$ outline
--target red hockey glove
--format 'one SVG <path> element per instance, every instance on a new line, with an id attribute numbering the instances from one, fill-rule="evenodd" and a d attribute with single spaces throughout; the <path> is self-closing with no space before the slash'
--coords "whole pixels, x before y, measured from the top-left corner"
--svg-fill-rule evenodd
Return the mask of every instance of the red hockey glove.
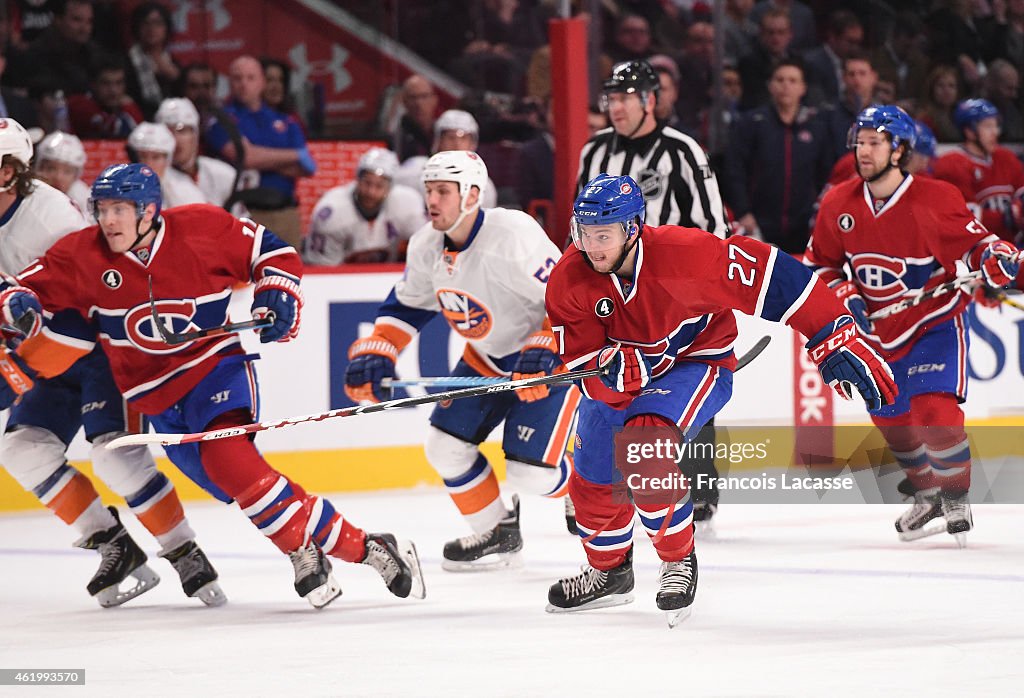
<path id="1" fill-rule="evenodd" d="M 23 341 L 35 336 L 41 331 L 43 314 L 41 304 L 36 293 L 29 288 L 17 285 L 11 285 L 0 292 L 0 314 L 2 321 L 0 328 L 4 342 L 9 348 L 14 349 Z M 4 281 L 10 283 L 17 283 L 5 276 Z"/>
<path id="2" fill-rule="evenodd" d="M 898 391 L 890 367 L 858 335 L 852 316 L 841 316 L 820 331 L 805 345 L 811 358 L 815 361 L 824 382 L 832 387 L 844 399 L 852 399 L 854 387 L 861 394 L 869 410 L 877 410 L 886 405 L 893 403 Z"/>
<path id="3" fill-rule="evenodd" d="M 986 284 L 994 288 L 1001 288 L 1007 286 L 1016 278 L 1020 265 L 1017 248 L 1008 242 L 1001 240 L 989 244 L 983 252 L 980 259 L 980 266 Z"/>
<path id="4" fill-rule="evenodd" d="M 598 377 L 610 389 L 617 392 L 635 395 L 648 385 L 651 380 L 652 367 L 644 354 L 638 347 L 605 346 L 599 353 L 597 362 L 599 367 L 607 367 L 608 372 Z"/>

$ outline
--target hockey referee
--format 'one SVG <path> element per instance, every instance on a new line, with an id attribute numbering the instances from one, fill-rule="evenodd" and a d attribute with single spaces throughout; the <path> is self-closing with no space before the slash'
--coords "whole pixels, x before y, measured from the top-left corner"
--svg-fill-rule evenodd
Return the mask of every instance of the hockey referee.
<path id="1" fill-rule="evenodd" d="M 600 106 L 611 122 L 611 127 L 599 131 L 582 147 L 576 194 L 584 185 L 599 174 L 629 175 L 639 184 L 646 201 L 646 221 L 651 226 L 672 225 L 700 228 L 724 239 L 727 229 L 722 200 L 716 176 L 701 145 L 689 136 L 657 120 L 654 113 L 660 83 L 658 75 L 647 60 L 633 60 L 615 65 L 610 76 L 603 84 Z M 717 509 L 719 494 L 716 488 L 692 491 L 694 522 L 709 522 Z M 680 463 L 681 471 L 694 482 L 698 472 L 717 479 L 718 474 L 712 456 L 689 457 Z M 711 447 L 697 448 L 698 453 L 714 454 L 715 428 L 711 419 L 693 440 L 695 444 L 707 444 Z"/>

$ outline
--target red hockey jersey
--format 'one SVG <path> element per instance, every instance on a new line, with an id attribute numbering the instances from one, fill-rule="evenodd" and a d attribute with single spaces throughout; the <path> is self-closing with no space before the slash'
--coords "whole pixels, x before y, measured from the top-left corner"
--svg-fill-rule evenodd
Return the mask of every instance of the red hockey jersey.
<path id="1" fill-rule="evenodd" d="M 641 348 L 651 364 L 654 379 L 671 369 L 679 361 L 695 361 L 735 368 L 733 347 L 737 332 L 733 310 L 789 324 L 808 338 L 846 311 L 831 291 L 796 260 L 772 246 L 749 238 L 735 236 L 725 241 L 697 229 L 666 226 L 655 228 L 645 226 L 639 240 L 633 281 L 593 271 L 577 248 L 569 247 L 553 270 L 546 289 L 546 308 L 559 344 L 560 353 L 568 369 L 578 369 L 595 360 L 602 347 L 617 343 Z M 620 409 L 628 405 L 632 397 L 606 389 L 599 381 L 586 381 L 583 386 L 585 394 Z"/>
<path id="2" fill-rule="evenodd" d="M 152 322 L 148 286 L 151 277 L 160 319 L 176 333 L 217 326 L 228 322 L 228 307 L 233 287 L 261 279 L 269 270 L 299 280 L 302 264 L 295 250 L 254 222 L 236 218 L 219 208 L 201 203 L 163 211 L 163 226 L 145 253 L 112 254 L 97 225 L 72 233 L 55 243 L 46 254 L 19 273 L 19 282 L 37 292 L 46 311 L 74 310 L 91 321 L 109 359 L 118 388 L 142 413 L 157 414 L 174 404 L 214 368 L 222 355 L 243 352 L 237 335 L 218 336 L 173 346 L 163 342 Z M 54 337 L 70 351 L 89 352 L 95 336 Z M 46 331 L 58 335 L 64 327 L 55 325 Z"/>
<path id="3" fill-rule="evenodd" d="M 989 158 L 981 158 L 961 148 L 952 151 L 934 161 L 932 175 L 952 184 L 958 188 L 976 217 L 993 233 L 1006 240 L 1013 242 L 1018 231 L 1007 228 L 1005 220 L 1013 196 L 1024 196 L 1024 166 L 1011 150 L 998 146 Z"/>
<path id="4" fill-rule="evenodd" d="M 836 186 L 825 195 L 804 258 L 805 263 L 813 268 L 831 285 L 847 277 L 843 267 L 849 263 L 856 283 L 871 313 L 899 300 L 909 292 L 933 287 L 956 277 L 956 261 L 962 261 L 975 270 L 985 245 L 997 239 L 969 211 L 963 198 L 951 184 L 930 178 L 918 179 L 909 175 L 886 202 L 875 202 L 863 180 L 849 180 Z M 875 322 L 873 333 L 869 338 L 887 360 L 900 358 L 926 329 L 963 312 L 971 298 L 965 293 L 954 293 L 937 296 L 919 305 Z"/>

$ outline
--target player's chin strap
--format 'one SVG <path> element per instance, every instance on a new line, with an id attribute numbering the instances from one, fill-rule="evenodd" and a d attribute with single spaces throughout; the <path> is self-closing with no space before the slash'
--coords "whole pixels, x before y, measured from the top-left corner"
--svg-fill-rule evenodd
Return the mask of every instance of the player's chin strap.
<path id="1" fill-rule="evenodd" d="M 136 227 L 137 237 L 129 249 L 133 250 L 151 233 L 159 232 L 162 225 L 162 218 L 158 218 L 154 217 L 148 229 L 144 233 L 140 233 L 139 230 L 143 217 L 138 217 Z"/>
<path id="2" fill-rule="evenodd" d="M 608 272 L 601 272 L 609 275 L 613 275 L 617 273 L 624 263 L 633 249 L 638 244 L 642 231 L 642 227 L 634 220 L 631 224 L 637 227 L 637 231 L 633 239 L 632 244 L 623 245 L 623 249 L 618 260 Z M 587 252 L 583 252 L 584 258 L 587 263 L 593 269 L 593 264 L 586 253 Z"/>

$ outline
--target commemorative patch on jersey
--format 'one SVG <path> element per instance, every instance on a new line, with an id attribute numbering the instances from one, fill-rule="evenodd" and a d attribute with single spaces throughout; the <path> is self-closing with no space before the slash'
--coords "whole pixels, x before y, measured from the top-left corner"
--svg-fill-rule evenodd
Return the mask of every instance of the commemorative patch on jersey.
<path id="1" fill-rule="evenodd" d="M 457 289 L 439 288 L 436 293 L 443 315 L 451 327 L 459 334 L 467 340 L 481 340 L 489 334 L 494 324 L 492 313 L 484 304 L 469 294 Z"/>
<path id="2" fill-rule="evenodd" d="M 841 213 L 837 219 L 837 225 L 842 232 L 850 232 L 855 226 L 855 219 L 850 213 Z"/>
<path id="3" fill-rule="evenodd" d="M 105 286 L 111 289 L 116 289 L 120 287 L 123 281 L 122 276 L 117 270 L 111 269 L 107 269 L 102 275 L 101 279 Z"/>
<path id="4" fill-rule="evenodd" d="M 615 307 L 613 301 L 607 297 L 603 297 L 597 301 L 594 308 L 596 316 L 603 318 L 610 316 L 613 312 Z"/>

